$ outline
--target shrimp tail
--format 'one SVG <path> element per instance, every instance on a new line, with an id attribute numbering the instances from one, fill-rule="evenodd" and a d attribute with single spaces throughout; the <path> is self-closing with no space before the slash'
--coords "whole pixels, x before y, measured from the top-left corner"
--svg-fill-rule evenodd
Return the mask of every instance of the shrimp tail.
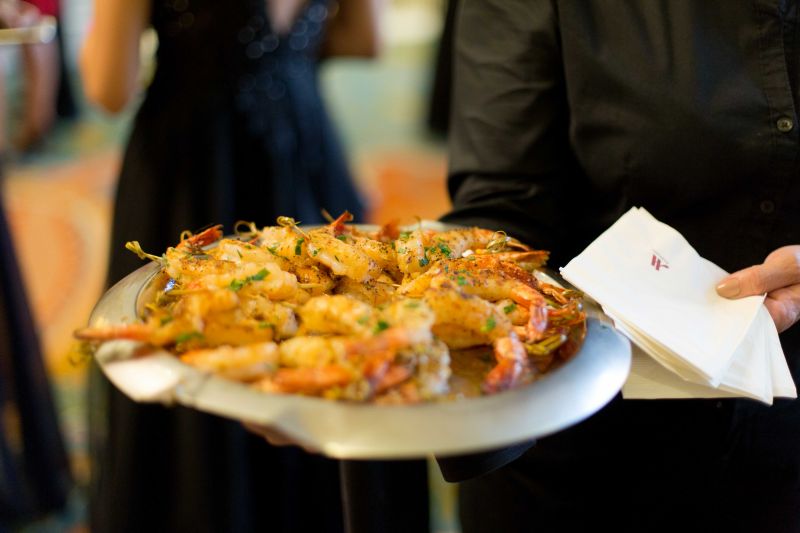
<path id="1" fill-rule="evenodd" d="M 397 385 L 410 378 L 412 374 L 411 370 L 405 366 L 392 363 L 396 355 L 392 350 L 368 356 L 365 363 L 363 372 L 370 384 L 374 393 L 381 393 Z"/>
<path id="2" fill-rule="evenodd" d="M 74 336 L 80 340 L 95 341 L 101 341 L 118 339 L 122 339 L 144 341 L 150 340 L 153 333 L 153 327 L 147 324 L 134 323 L 132 324 L 118 324 L 96 327 L 87 327 L 79 329 L 74 332 Z"/>
<path id="3" fill-rule="evenodd" d="M 314 394 L 336 386 L 345 386 L 353 380 L 353 375 L 349 370 L 339 365 L 326 365 L 319 367 L 284 368 L 278 370 L 273 377 L 272 381 L 279 391 L 289 393 L 301 393 Z"/>
<path id="4" fill-rule="evenodd" d="M 487 375 L 483 383 L 482 388 L 484 393 L 490 394 L 514 387 L 529 366 L 527 352 L 525 347 L 516 335 L 513 333 L 507 337 L 497 339 L 494 344 L 494 352 L 498 363 Z"/>
<path id="5" fill-rule="evenodd" d="M 408 367 L 400 365 L 390 365 L 381 378 L 374 386 L 375 393 L 379 394 L 392 388 L 407 380 L 412 376 L 412 372 Z"/>
<path id="6" fill-rule="evenodd" d="M 346 223 L 352 221 L 354 217 L 349 211 L 345 210 L 339 217 L 331 222 L 329 226 L 333 232 L 334 235 L 337 236 L 343 234 L 346 228 Z"/>
<path id="7" fill-rule="evenodd" d="M 530 340 L 536 340 L 540 339 L 547 329 L 548 325 L 548 317 L 549 313 L 547 307 L 543 305 L 532 305 L 529 309 L 529 319 L 526 325 L 526 338 Z"/>
<path id="8" fill-rule="evenodd" d="M 180 248 L 194 248 L 206 246 L 215 242 L 222 238 L 222 225 L 220 224 L 206 229 L 194 235 L 190 235 L 184 238 L 182 235 L 181 241 L 178 246 Z"/>

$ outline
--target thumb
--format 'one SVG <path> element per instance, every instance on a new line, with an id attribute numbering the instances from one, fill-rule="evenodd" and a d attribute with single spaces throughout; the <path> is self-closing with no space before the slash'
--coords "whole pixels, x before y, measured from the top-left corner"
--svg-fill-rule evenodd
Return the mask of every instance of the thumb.
<path id="1" fill-rule="evenodd" d="M 779 249 L 770 254 L 763 264 L 749 267 L 734 273 L 722 280 L 716 288 L 719 295 L 728 298 L 738 298 L 762 294 L 800 282 L 800 246 L 788 246 Z"/>

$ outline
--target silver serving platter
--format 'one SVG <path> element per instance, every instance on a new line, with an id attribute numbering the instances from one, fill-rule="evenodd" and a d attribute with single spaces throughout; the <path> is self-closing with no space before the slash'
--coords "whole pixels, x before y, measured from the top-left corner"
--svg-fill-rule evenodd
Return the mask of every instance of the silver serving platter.
<path id="1" fill-rule="evenodd" d="M 135 355 L 144 347 L 139 343 L 121 340 L 102 343 L 95 356 L 105 375 L 124 393 L 135 401 L 185 405 L 206 412 L 246 422 L 271 426 L 298 443 L 332 457 L 358 459 L 396 459 L 454 455 L 488 450 L 551 434 L 581 421 L 599 410 L 617 394 L 628 376 L 631 360 L 630 342 L 614 329 L 608 319 L 594 308 L 590 308 L 586 337 L 581 348 L 568 362 L 530 384 L 494 395 L 414 405 L 375 405 L 331 401 L 318 398 L 264 393 L 239 383 L 223 379 L 187 365 L 165 351 L 148 351 L 146 355 Z M 137 321 L 139 298 L 159 271 L 159 265 L 152 263 L 137 270 L 112 287 L 98 302 L 89 320 L 92 326 Z"/>

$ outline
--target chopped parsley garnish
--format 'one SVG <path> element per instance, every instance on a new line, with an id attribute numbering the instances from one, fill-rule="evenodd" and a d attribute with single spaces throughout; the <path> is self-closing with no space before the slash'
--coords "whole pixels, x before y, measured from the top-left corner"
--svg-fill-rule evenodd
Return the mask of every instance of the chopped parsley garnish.
<path id="1" fill-rule="evenodd" d="M 376 325 L 374 329 L 374 333 L 379 333 L 389 328 L 389 323 L 383 320 L 379 320 Z"/>
<path id="2" fill-rule="evenodd" d="M 294 252 L 295 252 L 295 255 L 301 255 L 302 249 L 302 245 L 304 242 L 304 238 L 301 238 L 297 239 Z"/>
<path id="3" fill-rule="evenodd" d="M 259 322 L 258 326 L 260 329 L 273 328 L 275 327 L 275 325 L 265 321 L 260 321 L 262 322 Z"/>
<path id="4" fill-rule="evenodd" d="M 260 271 L 253 275 L 247 277 L 243 279 L 233 279 L 230 283 L 228 287 L 230 290 L 237 291 L 241 290 L 245 286 L 250 283 L 254 281 L 260 281 L 266 278 L 270 273 L 266 268 L 262 268 Z"/>
<path id="5" fill-rule="evenodd" d="M 419 265 L 420 267 L 424 267 L 428 265 L 430 262 L 430 260 L 425 256 L 422 257 L 424 258 L 419 259 Z"/>
<path id="6" fill-rule="evenodd" d="M 438 247 L 442 254 L 443 254 L 447 257 L 450 258 L 452 254 L 452 252 L 450 249 L 445 243 L 442 242 L 438 244 Z"/>
<path id="7" fill-rule="evenodd" d="M 278 256 L 277 249 L 277 245 L 275 245 L 267 247 L 267 250 L 273 255 Z"/>
<path id="8" fill-rule="evenodd" d="M 412 232 L 410 231 L 404 231 L 400 233 L 399 238 L 402 240 L 407 240 L 410 236 Z"/>
<path id="9" fill-rule="evenodd" d="M 203 338 L 203 334 L 196 331 L 187 332 L 177 335 L 175 340 L 176 344 L 184 343 L 195 339 L 199 340 Z"/>
<path id="10" fill-rule="evenodd" d="M 347 240 L 347 235 L 343 235 L 338 235 L 336 238 L 341 241 L 346 242 Z"/>
<path id="11" fill-rule="evenodd" d="M 459 275 L 457 278 L 457 284 L 460 286 L 464 286 L 468 284 L 467 280 L 464 275 Z"/>
<path id="12" fill-rule="evenodd" d="M 493 316 L 490 316 L 486 321 L 484 325 L 481 328 L 481 332 L 486 333 L 490 332 L 491 331 L 495 328 L 496 324 L 496 322 Z"/>
<path id="13" fill-rule="evenodd" d="M 515 310 L 517 306 L 515 303 L 511 303 L 503 308 L 503 309 L 506 314 L 510 314 L 511 313 Z"/>
<path id="14" fill-rule="evenodd" d="M 362 325 L 366 325 L 369 321 L 369 316 L 367 315 L 363 315 L 357 319 L 358 324 Z"/>
<path id="15" fill-rule="evenodd" d="M 160 326 L 163 326 L 173 321 L 175 319 L 171 316 L 165 316 L 160 319 Z"/>
<path id="16" fill-rule="evenodd" d="M 312 256 L 315 257 L 319 254 L 320 250 L 321 249 L 314 248 L 312 251 Z"/>
<path id="17" fill-rule="evenodd" d="M 266 278 L 270 273 L 266 268 L 262 268 L 259 272 L 247 278 L 250 281 L 260 281 Z"/>

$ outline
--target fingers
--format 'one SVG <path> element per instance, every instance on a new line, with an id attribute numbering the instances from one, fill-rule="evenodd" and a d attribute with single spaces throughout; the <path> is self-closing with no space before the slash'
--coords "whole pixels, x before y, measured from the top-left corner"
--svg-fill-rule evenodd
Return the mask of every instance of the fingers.
<path id="1" fill-rule="evenodd" d="M 795 245 L 781 248 L 771 253 L 761 265 L 752 266 L 734 273 L 724 279 L 717 287 L 717 293 L 726 298 L 738 298 L 767 293 L 796 284 L 800 283 L 800 246 Z"/>
<path id="2" fill-rule="evenodd" d="M 739 298 L 767 293 L 767 297 L 764 302 L 779 332 L 785 331 L 800 319 L 800 244 L 780 248 L 771 253 L 762 264 L 749 267 L 734 273 L 722 280 L 716 289 L 719 295 L 728 298 Z"/>
<path id="3" fill-rule="evenodd" d="M 765 304 L 774 322 L 779 333 L 784 331 L 796 323 L 800 317 L 800 285 L 797 284 L 770 292 L 765 300 Z"/>

